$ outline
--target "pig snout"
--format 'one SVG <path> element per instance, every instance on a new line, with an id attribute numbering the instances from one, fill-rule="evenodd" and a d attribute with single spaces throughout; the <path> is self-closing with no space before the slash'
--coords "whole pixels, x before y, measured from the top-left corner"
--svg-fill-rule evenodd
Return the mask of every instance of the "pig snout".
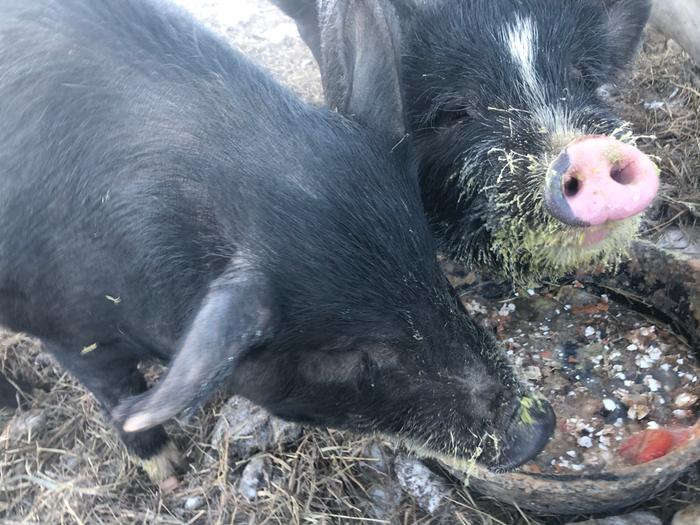
<path id="1" fill-rule="evenodd" d="M 506 471 L 511 470 L 529 461 L 538 455 L 545 447 L 555 429 L 556 418 L 553 410 L 547 401 L 525 397 L 518 402 L 514 413 L 503 435 L 500 445 L 497 459 L 491 464 L 490 468 L 495 471 Z"/>
<path id="2" fill-rule="evenodd" d="M 550 213 L 563 223 L 574 226 L 597 226 L 612 221 L 618 221 L 637 215 L 650 205 L 659 190 L 659 180 L 657 167 L 651 159 L 634 147 L 606 136 L 587 136 L 570 143 L 550 166 L 545 191 L 545 202 Z"/>

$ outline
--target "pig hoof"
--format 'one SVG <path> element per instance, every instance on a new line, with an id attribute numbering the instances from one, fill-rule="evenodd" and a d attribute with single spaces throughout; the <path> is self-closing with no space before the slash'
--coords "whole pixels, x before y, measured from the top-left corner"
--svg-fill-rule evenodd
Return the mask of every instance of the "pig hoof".
<path id="1" fill-rule="evenodd" d="M 178 472 L 183 463 L 182 454 L 172 442 L 168 441 L 166 445 L 156 454 L 148 458 L 138 458 L 137 461 L 153 482 L 158 484 L 165 493 L 176 489 L 179 484 L 177 477 Z"/>
<path id="2" fill-rule="evenodd" d="M 178 488 L 180 484 L 179 480 L 176 476 L 172 476 L 162 481 L 159 485 L 162 493 L 168 493 L 172 492 Z"/>

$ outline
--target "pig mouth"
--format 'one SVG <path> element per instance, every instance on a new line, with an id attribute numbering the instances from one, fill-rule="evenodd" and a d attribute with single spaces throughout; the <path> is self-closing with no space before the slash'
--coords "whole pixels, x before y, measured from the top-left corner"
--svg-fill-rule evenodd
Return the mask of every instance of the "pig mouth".
<path id="1" fill-rule="evenodd" d="M 599 245 L 608 238 L 611 232 L 611 228 L 606 225 L 602 226 L 597 226 L 588 228 L 583 234 L 582 243 L 582 248 L 593 248 Z"/>
<path id="2" fill-rule="evenodd" d="M 605 247 L 607 242 L 619 232 L 621 232 L 623 237 L 627 239 L 632 238 L 628 232 L 630 224 L 637 224 L 642 216 L 625 221 L 611 221 L 602 225 L 594 226 L 583 228 L 580 237 L 579 249 L 583 251 L 596 250 L 602 247 Z"/>
<path id="3" fill-rule="evenodd" d="M 561 247 L 564 249 L 577 251 L 583 255 L 604 251 L 611 251 L 628 244 L 635 238 L 642 217 L 640 215 L 619 221 L 612 221 L 596 226 L 589 226 L 578 228 L 565 227 L 562 231 L 561 238 Z"/>
<path id="4" fill-rule="evenodd" d="M 574 229 L 570 230 L 571 236 L 569 240 L 563 240 L 562 246 L 566 246 L 572 249 L 577 249 L 583 252 L 594 250 L 605 247 L 607 241 L 616 234 L 618 230 L 625 231 L 630 222 L 636 223 L 638 221 L 634 220 L 610 221 L 601 225 L 582 227 L 579 229 Z"/>

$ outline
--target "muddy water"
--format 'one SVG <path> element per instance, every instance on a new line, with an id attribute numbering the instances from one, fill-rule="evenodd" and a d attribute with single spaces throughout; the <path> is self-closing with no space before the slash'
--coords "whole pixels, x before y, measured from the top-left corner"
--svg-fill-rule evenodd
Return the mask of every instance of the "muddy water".
<path id="1" fill-rule="evenodd" d="M 470 313 L 482 323 L 494 330 L 511 360 L 528 384 L 551 402 L 559 420 L 555 434 L 543 454 L 525 469 L 536 472 L 596 472 L 610 469 L 623 461 L 619 454 L 619 446 L 630 436 L 645 429 L 686 427 L 697 420 L 700 394 L 700 365 L 685 342 L 664 325 L 611 300 L 607 296 L 594 294 L 578 284 L 529 290 L 508 296 L 479 277 L 450 264 L 447 269 L 453 283 L 460 287 L 462 302 Z"/>

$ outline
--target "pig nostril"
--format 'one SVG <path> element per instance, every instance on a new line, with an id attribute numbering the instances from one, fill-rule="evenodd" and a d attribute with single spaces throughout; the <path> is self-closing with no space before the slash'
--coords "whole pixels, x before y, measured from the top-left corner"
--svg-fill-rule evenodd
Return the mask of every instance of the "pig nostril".
<path id="1" fill-rule="evenodd" d="M 580 191 L 581 185 L 580 180 L 574 177 L 569 178 L 564 184 L 564 193 L 566 197 L 573 197 Z"/>
<path id="2" fill-rule="evenodd" d="M 636 177 L 635 172 L 632 167 L 632 163 L 623 166 L 615 165 L 611 170 L 611 178 L 616 182 L 622 185 L 628 185 L 634 182 Z"/>

